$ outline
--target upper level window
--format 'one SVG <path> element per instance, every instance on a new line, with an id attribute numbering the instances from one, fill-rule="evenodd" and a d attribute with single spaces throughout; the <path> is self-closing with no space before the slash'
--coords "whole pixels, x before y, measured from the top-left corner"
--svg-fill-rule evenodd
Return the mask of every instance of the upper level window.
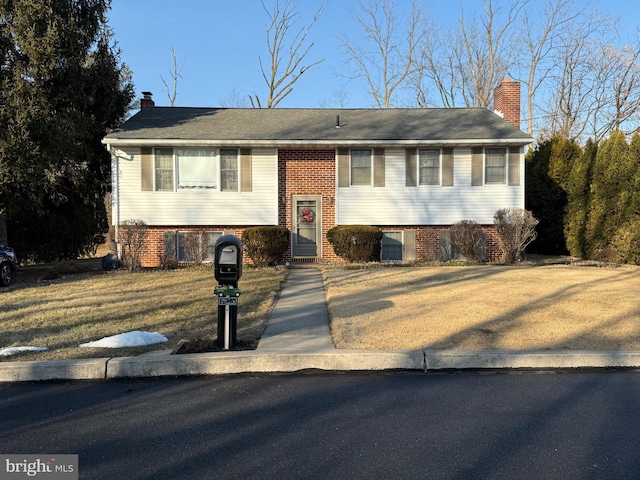
<path id="1" fill-rule="evenodd" d="M 173 172 L 174 170 L 173 166 L 174 162 L 172 149 L 156 149 L 155 156 L 155 190 L 162 191 L 172 191 L 174 188 Z"/>
<path id="2" fill-rule="evenodd" d="M 430 149 L 428 150 L 419 150 L 419 185 L 440 185 L 440 151 L 436 149 Z"/>
<path id="3" fill-rule="evenodd" d="M 178 168 L 178 189 L 202 188 L 213 189 L 217 188 L 216 167 L 216 151 L 204 149 L 181 149 L 176 152 Z"/>
<path id="4" fill-rule="evenodd" d="M 506 148 L 487 148 L 485 151 L 485 184 L 506 184 Z"/>
<path id="5" fill-rule="evenodd" d="M 237 192 L 239 188 L 239 155 L 237 149 L 223 149 L 189 148 L 180 149 L 164 148 L 156 148 L 154 152 L 153 166 L 154 178 L 154 191 L 171 191 L 189 189 L 206 189 Z M 145 170 L 143 166 L 143 176 L 145 176 Z M 150 178 L 148 184 L 151 191 Z"/>
<path id="6" fill-rule="evenodd" d="M 220 169 L 221 191 L 238 191 L 238 153 L 236 149 L 220 149 Z"/>
<path id="7" fill-rule="evenodd" d="M 372 185 L 372 154 L 370 149 L 365 149 L 361 150 L 351 150 L 351 185 Z"/>

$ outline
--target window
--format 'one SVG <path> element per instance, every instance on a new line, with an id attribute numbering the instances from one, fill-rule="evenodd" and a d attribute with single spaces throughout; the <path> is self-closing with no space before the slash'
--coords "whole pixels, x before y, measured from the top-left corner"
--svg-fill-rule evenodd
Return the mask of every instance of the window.
<path id="1" fill-rule="evenodd" d="M 485 151 L 485 184 L 506 184 L 506 148 L 487 148 Z"/>
<path id="2" fill-rule="evenodd" d="M 176 238 L 177 246 L 176 250 L 177 254 L 177 260 L 180 262 L 190 263 L 213 262 L 214 258 L 214 249 L 215 243 L 219 237 L 223 235 L 223 232 L 193 231 L 189 232 L 177 232 Z"/>
<path id="3" fill-rule="evenodd" d="M 171 191 L 195 189 L 199 190 L 203 189 L 238 192 L 240 188 L 240 157 L 238 149 L 224 149 L 188 148 L 179 149 L 165 148 L 155 148 L 153 159 L 149 153 L 146 160 L 143 154 L 141 161 L 142 190 Z M 251 191 L 251 159 L 250 150 L 244 155 L 243 186 L 243 191 Z"/>
<path id="4" fill-rule="evenodd" d="M 174 189 L 173 178 L 173 172 L 174 166 L 173 153 L 173 149 L 156 149 L 155 154 L 155 190 L 162 191 L 171 191 Z"/>
<path id="5" fill-rule="evenodd" d="M 367 149 L 368 150 L 351 150 L 351 185 L 372 185 L 372 161 L 371 150 Z"/>
<path id="6" fill-rule="evenodd" d="M 220 167 L 221 191 L 238 191 L 238 154 L 236 149 L 220 149 Z"/>
<path id="7" fill-rule="evenodd" d="M 217 189 L 216 172 L 216 151 L 203 149 L 181 149 L 177 151 L 178 177 L 178 189 Z"/>
<path id="8" fill-rule="evenodd" d="M 431 149 L 429 150 L 419 150 L 419 185 L 440 185 L 440 151 L 436 149 Z"/>
<path id="9" fill-rule="evenodd" d="M 381 243 L 381 261 L 402 261 L 403 257 L 403 236 L 402 231 L 384 231 Z"/>

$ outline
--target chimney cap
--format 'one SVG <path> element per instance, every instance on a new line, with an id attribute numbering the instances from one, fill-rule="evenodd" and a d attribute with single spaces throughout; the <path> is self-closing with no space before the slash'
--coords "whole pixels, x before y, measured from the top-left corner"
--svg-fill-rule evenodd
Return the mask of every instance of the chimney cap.
<path id="1" fill-rule="evenodd" d="M 153 94 L 153 93 L 148 91 L 144 91 L 142 92 L 143 96 L 147 97 L 151 97 Z"/>

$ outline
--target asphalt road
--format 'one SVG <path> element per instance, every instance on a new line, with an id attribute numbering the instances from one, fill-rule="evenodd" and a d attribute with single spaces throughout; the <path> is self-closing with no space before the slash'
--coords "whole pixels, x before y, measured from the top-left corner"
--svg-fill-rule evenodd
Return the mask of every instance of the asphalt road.
<path id="1" fill-rule="evenodd" d="M 0 454 L 79 453 L 80 479 L 299 479 L 303 478 L 360 479 L 617 479 L 638 478 L 640 467 L 640 372 L 608 372 L 568 373 L 530 372 L 510 373 L 454 373 L 426 374 L 402 372 L 329 374 L 316 372 L 282 375 L 238 375 L 213 377 L 121 380 L 98 382 L 0 384 Z"/>

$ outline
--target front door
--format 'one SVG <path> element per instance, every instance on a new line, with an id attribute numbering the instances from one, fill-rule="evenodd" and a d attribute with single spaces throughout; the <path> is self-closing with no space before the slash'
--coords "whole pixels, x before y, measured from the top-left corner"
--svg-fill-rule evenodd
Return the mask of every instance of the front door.
<path id="1" fill-rule="evenodd" d="M 320 238 L 320 225 L 319 210 L 318 206 L 319 202 L 319 198 L 307 197 L 294 198 L 293 207 L 293 240 L 292 244 L 293 250 L 293 257 L 318 257 L 318 241 Z"/>

